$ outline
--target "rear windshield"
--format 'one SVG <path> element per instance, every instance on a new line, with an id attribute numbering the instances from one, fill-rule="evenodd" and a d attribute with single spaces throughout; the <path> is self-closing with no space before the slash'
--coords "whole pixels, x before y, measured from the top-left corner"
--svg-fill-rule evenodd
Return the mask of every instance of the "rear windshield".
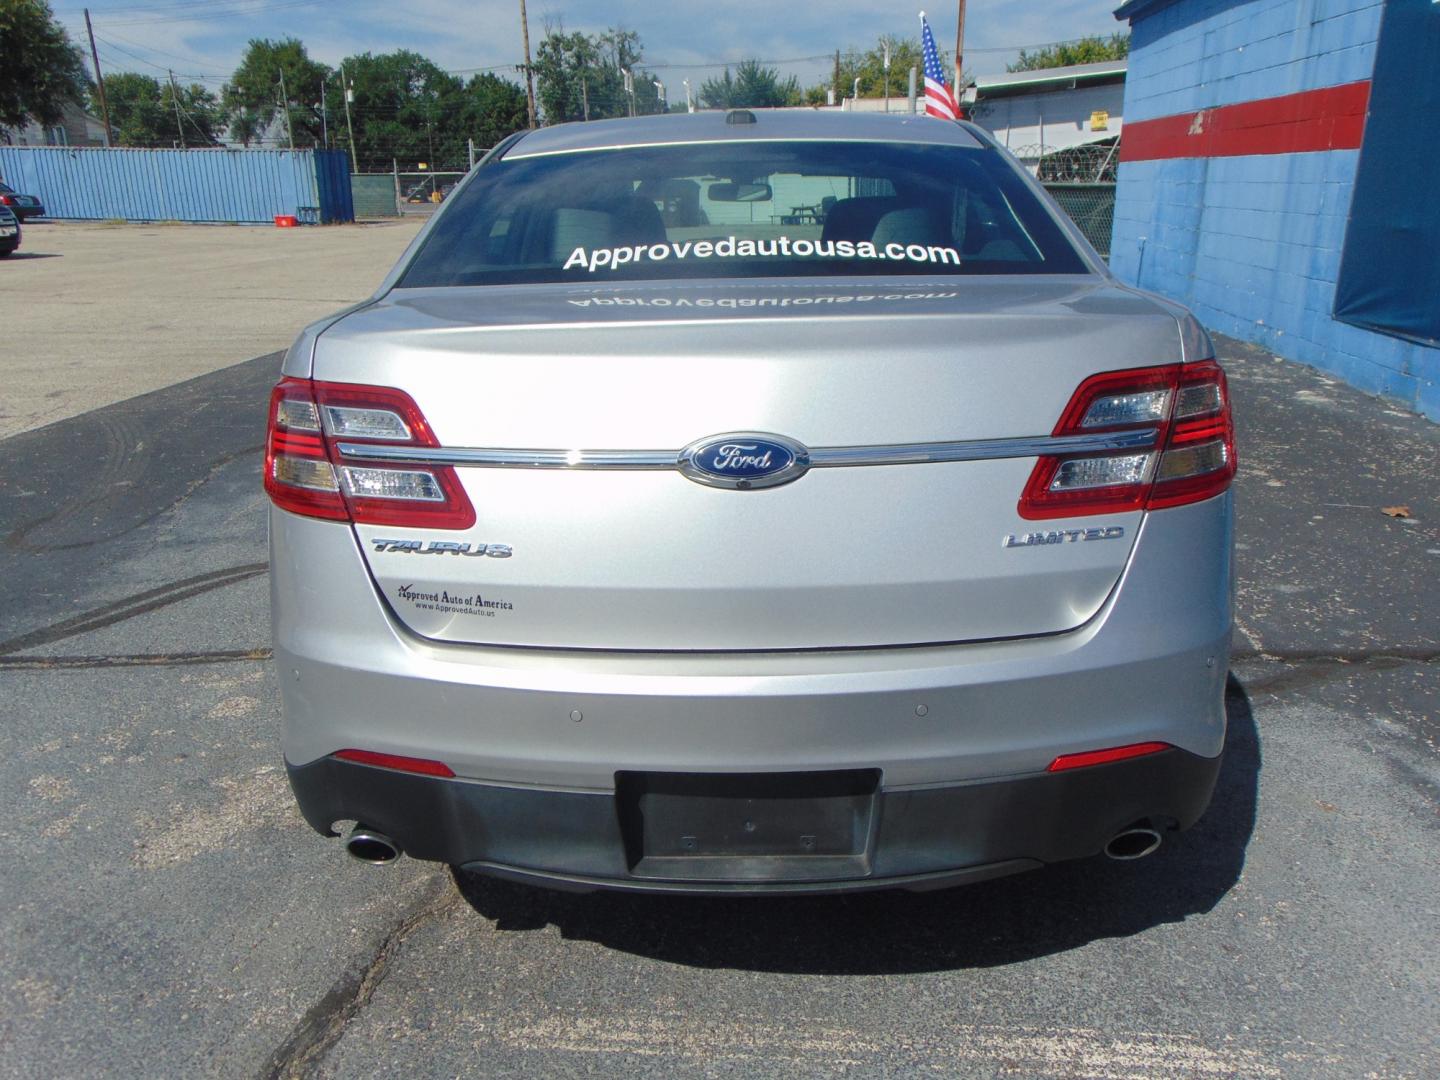
<path id="1" fill-rule="evenodd" d="M 1089 268 L 1007 159 L 993 149 L 892 143 L 799 141 L 695 144 L 566 153 L 496 161 L 484 167 L 461 189 L 399 280 L 399 287 L 796 276 L 1022 274 L 1087 273 Z"/>

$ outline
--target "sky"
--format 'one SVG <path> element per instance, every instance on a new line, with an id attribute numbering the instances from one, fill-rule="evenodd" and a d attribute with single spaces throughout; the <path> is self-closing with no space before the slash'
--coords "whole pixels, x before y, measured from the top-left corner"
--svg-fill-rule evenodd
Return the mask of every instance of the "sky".
<path id="1" fill-rule="evenodd" d="M 51 0 L 53 10 L 78 45 L 86 46 L 83 8 L 89 6 L 103 71 L 138 71 L 162 77 L 170 67 L 185 81 L 202 81 L 217 90 L 238 64 L 251 38 L 299 37 L 313 58 L 334 66 L 344 56 L 406 48 L 427 56 L 445 69 L 464 74 L 488 68 L 512 80 L 523 57 L 518 0 L 88 0 L 80 5 Z M 699 83 L 722 72 L 726 62 L 760 58 L 807 87 L 827 80 L 834 49 L 869 48 L 884 34 L 919 38 L 919 3 L 901 5 L 845 0 L 783 5 L 775 0 L 671 0 L 527 0 L 532 52 L 549 25 L 593 33 L 615 26 L 639 32 L 644 50 L 643 65 L 668 84 Z M 978 75 L 1002 72 L 1020 49 L 1124 29 L 1111 15 L 1122 0 L 970 0 L 966 10 L 965 70 Z M 937 41 L 949 52 L 955 42 L 956 8 L 942 0 L 927 12 Z"/>

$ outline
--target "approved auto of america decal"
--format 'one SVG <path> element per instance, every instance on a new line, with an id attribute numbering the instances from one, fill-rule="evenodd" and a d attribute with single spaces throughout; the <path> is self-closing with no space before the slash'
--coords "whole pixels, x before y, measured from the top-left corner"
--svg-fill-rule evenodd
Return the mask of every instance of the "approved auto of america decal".
<path id="1" fill-rule="evenodd" d="M 486 597 L 481 594 L 452 594 L 443 588 L 438 591 L 428 590 L 417 590 L 412 583 L 397 587 L 397 598 L 410 604 L 418 610 L 431 611 L 449 614 L 458 614 L 494 617 L 498 611 L 513 611 L 513 604 L 508 601 Z"/>

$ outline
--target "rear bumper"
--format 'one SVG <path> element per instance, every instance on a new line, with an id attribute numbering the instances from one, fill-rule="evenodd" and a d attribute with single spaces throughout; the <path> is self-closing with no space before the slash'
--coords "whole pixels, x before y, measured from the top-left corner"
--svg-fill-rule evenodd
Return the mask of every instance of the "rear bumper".
<path id="1" fill-rule="evenodd" d="M 747 773 L 879 768 L 890 788 L 946 784 L 1043 771 L 1057 755 L 1156 740 L 1207 758 L 1220 754 L 1225 730 L 1223 699 L 1230 635 L 1230 505 L 1229 497 L 1148 515 L 1123 579 L 1099 615 L 1075 631 L 1043 638 L 915 648 L 767 654 L 639 654 L 469 647 L 431 643 L 404 631 L 370 585 L 353 533 L 347 526 L 273 512 L 271 577 L 275 652 L 283 704 L 285 759 L 300 766 L 347 747 L 438 760 L 466 779 L 518 786 L 608 791 L 617 771 Z"/>
<path id="2" fill-rule="evenodd" d="M 1188 827 L 1204 813 L 1221 761 L 1171 749 L 1147 757 L 1071 771 L 905 790 L 879 788 L 870 811 L 870 821 L 852 859 L 803 854 L 658 861 L 646 858 L 623 794 L 535 789 L 413 775 L 327 758 L 288 770 L 303 815 L 317 831 L 330 836 L 335 821 L 357 820 L 390 836 L 408 854 L 495 875 L 573 890 L 612 889 L 649 892 L 742 893 L 806 893 L 888 888 L 933 888 L 980 880 L 1098 853 L 1113 835 L 1137 821 L 1148 820 L 1160 827 Z"/>
<path id="3" fill-rule="evenodd" d="M 915 648 L 767 654 L 638 654 L 466 647 L 425 642 L 402 628 L 372 588 L 351 528 L 273 511 L 271 528 L 275 655 L 283 701 L 285 756 L 304 815 L 323 834 L 337 821 L 360 821 L 393 837 L 412 856 L 576 887 L 763 891 L 941 885 L 1096 853 L 1119 830 L 1142 817 L 1192 822 L 1207 803 L 1225 736 L 1224 689 L 1230 638 L 1231 496 L 1148 515 L 1121 582 L 1099 615 L 1073 632 L 1043 638 Z M 617 818 L 617 775 L 662 774 L 748 775 L 870 770 L 882 777 L 874 806 L 875 832 L 861 871 L 809 881 L 697 882 L 636 877 Z M 1044 770 L 1057 755 L 1158 741 L 1178 749 L 1131 762 L 1051 775 Z M 335 760 L 330 755 L 346 748 L 439 760 L 460 778 L 443 782 Z"/>

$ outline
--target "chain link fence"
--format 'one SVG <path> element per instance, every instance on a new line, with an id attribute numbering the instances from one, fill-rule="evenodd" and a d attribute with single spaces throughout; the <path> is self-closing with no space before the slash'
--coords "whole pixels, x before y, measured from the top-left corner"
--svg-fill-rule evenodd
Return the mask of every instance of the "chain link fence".
<path id="1" fill-rule="evenodd" d="M 1052 183 L 1046 181 L 1044 185 L 1096 250 L 1108 260 L 1113 222 L 1116 189 L 1114 184 Z"/>
<path id="2" fill-rule="evenodd" d="M 464 171 L 448 171 L 394 172 L 397 210 L 400 214 L 431 213 L 465 175 Z"/>
<path id="3" fill-rule="evenodd" d="M 1114 215 L 1116 174 L 1119 157 L 1119 136 L 1091 143 L 1057 150 L 1040 145 L 1013 147 L 1012 151 L 1050 192 L 1099 253 L 1108 259 Z"/>

